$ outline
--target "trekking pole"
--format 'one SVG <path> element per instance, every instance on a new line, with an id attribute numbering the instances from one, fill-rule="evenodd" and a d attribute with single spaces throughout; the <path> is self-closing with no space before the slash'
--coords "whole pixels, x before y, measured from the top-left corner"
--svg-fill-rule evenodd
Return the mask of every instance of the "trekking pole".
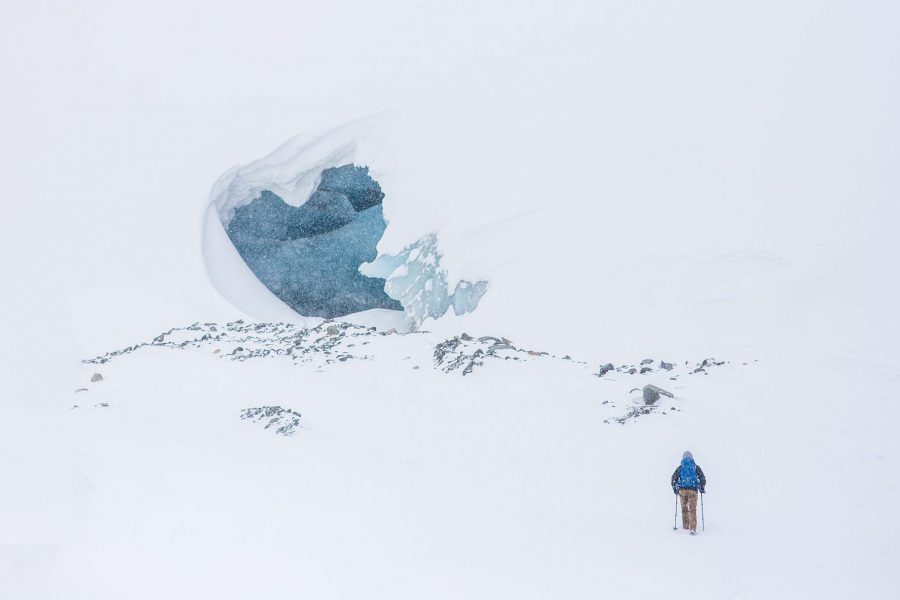
<path id="1" fill-rule="evenodd" d="M 677 530 L 677 522 L 678 502 L 678 496 L 676 493 L 675 498 L 675 518 L 673 530 Z"/>
<path id="2" fill-rule="evenodd" d="M 704 494 L 700 493 L 701 507 L 701 517 L 703 529 L 704 532 L 705 530 L 705 518 L 703 506 L 703 498 Z"/>

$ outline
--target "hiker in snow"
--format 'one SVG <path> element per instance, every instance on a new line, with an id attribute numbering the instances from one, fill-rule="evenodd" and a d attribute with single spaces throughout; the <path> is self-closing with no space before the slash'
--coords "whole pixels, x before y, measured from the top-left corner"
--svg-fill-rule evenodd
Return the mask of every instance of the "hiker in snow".
<path id="1" fill-rule="evenodd" d="M 691 534 L 696 533 L 697 523 L 697 517 L 696 513 L 698 493 L 705 494 L 706 479 L 702 469 L 696 464 L 690 451 L 684 451 L 681 463 L 674 472 L 671 479 L 671 485 L 674 493 L 678 495 L 681 503 L 683 528 L 690 530 Z"/>

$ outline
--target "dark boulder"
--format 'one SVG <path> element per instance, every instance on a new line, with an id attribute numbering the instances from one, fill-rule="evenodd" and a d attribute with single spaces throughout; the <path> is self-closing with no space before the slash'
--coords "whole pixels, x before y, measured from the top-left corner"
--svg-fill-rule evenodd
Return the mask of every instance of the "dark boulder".
<path id="1" fill-rule="evenodd" d="M 649 384 L 643 387 L 643 398 L 646 405 L 652 405 L 662 396 L 674 398 L 674 395 L 670 392 L 655 385 Z"/>
<path id="2" fill-rule="evenodd" d="M 596 375 L 599 377 L 603 377 L 607 373 L 616 369 L 612 363 L 608 363 L 601 366 L 598 371 Z"/>

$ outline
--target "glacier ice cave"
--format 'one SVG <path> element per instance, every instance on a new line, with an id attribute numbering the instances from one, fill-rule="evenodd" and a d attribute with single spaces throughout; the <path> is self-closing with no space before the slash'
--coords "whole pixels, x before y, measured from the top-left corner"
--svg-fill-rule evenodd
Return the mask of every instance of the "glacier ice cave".
<path id="1" fill-rule="evenodd" d="M 411 235 L 407 246 L 395 254 L 379 253 L 377 247 L 387 227 L 383 211 L 384 190 L 369 172 L 387 173 L 396 165 L 386 166 L 381 144 L 382 120 L 374 117 L 357 120 L 328 131 L 297 135 L 263 158 L 227 170 L 213 185 L 204 223 L 203 254 L 211 283 L 226 299 L 255 318 L 292 321 L 302 317 L 335 318 L 376 309 L 392 312 L 370 314 L 368 318 L 416 329 L 425 319 L 442 317 L 452 308 L 457 316 L 475 310 L 489 283 L 451 279 L 443 265 L 437 236 L 404 220 L 406 233 Z"/>
<path id="2" fill-rule="evenodd" d="M 376 258 L 376 246 L 386 227 L 381 205 L 384 195 L 378 183 L 369 176 L 367 168 L 348 164 L 323 170 L 319 184 L 305 203 L 298 207 L 292 206 L 268 189 L 248 204 L 236 208 L 227 228 L 228 236 L 250 269 L 273 294 L 298 313 L 305 316 L 332 318 L 375 308 L 403 310 L 402 304 L 385 293 L 385 279 L 368 277 L 359 272 L 360 265 Z"/>

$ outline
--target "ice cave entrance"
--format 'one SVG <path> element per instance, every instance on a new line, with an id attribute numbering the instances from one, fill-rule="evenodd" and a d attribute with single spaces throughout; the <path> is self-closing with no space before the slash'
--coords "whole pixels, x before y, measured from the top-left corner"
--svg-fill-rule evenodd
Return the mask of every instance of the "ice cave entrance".
<path id="1" fill-rule="evenodd" d="M 346 164 L 322 171 L 319 184 L 304 204 L 293 207 L 271 191 L 264 191 L 248 204 L 236 208 L 227 228 L 227 233 L 238 252 L 254 274 L 272 293 L 300 315 L 314 317 L 333 318 L 371 309 L 403 310 L 401 303 L 385 293 L 385 279 L 363 275 L 359 270 L 360 265 L 375 260 L 376 247 L 386 228 L 382 207 L 384 195 L 379 184 L 369 174 L 368 167 Z"/>

